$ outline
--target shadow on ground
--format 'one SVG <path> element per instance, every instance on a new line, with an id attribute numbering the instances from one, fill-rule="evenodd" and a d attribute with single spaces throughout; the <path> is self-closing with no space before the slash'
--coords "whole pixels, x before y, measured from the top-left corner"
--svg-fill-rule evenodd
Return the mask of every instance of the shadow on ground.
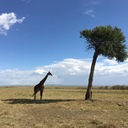
<path id="1" fill-rule="evenodd" d="M 75 101 L 79 101 L 82 99 L 45 99 L 41 101 L 42 100 L 25 99 L 4 99 L 6 100 L 1 100 L 4 102 L 10 104 L 46 104 L 50 103 L 63 102 L 68 102 Z"/>

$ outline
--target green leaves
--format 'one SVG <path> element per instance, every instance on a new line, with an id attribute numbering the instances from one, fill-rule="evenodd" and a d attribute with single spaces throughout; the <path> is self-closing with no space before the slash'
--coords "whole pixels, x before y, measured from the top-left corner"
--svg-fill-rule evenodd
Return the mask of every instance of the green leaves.
<path id="1" fill-rule="evenodd" d="M 120 31 L 122 30 L 116 27 L 113 28 L 113 27 L 109 25 L 110 26 L 100 26 L 95 28 L 91 30 L 89 30 L 87 29 L 80 32 L 81 37 L 86 39 L 87 47 L 89 49 L 94 49 L 100 56 L 100 54 L 107 57 L 111 59 L 115 57 L 117 61 L 121 62 L 125 60 L 127 57 L 126 46 L 124 42 L 125 42 L 125 36 L 124 36 L 122 31 Z"/>

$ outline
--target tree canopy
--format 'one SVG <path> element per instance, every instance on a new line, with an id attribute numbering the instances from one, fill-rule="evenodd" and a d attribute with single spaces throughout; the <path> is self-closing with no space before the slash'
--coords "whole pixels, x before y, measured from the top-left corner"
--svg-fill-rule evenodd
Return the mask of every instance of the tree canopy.
<path id="1" fill-rule="evenodd" d="M 91 30 L 89 30 L 87 29 L 80 32 L 81 36 L 81 37 L 85 37 L 86 38 L 87 46 L 88 49 L 94 49 L 97 53 L 98 55 L 102 55 L 109 58 L 110 59 L 117 58 L 115 59 L 119 62 L 123 62 L 126 59 L 127 55 L 125 41 L 125 36 L 124 36 L 122 31 L 120 31 L 122 30 L 116 27 L 113 28 L 112 26 L 100 26 L 95 28 Z"/>

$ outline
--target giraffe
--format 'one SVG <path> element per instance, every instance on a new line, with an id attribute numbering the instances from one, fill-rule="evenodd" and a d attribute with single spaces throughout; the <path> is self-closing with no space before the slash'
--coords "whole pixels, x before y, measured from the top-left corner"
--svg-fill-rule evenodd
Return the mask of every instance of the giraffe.
<path id="1" fill-rule="evenodd" d="M 52 75 L 50 72 L 50 70 L 46 75 L 38 84 L 34 86 L 34 92 L 33 97 L 34 95 L 34 100 L 36 100 L 36 94 L 39 90 L 40 92 L 40 100 L 42 100 L 42 97 L 44 88 L 44 84 L 49 75 L 53 76 Z"/>

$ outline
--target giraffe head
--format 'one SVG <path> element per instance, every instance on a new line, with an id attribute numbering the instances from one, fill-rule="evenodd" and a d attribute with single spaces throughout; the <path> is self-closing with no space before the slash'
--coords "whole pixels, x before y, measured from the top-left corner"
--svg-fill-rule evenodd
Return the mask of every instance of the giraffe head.
<path id="1" fill-rule="evenodd" d="M 50 71 L 46 74 L 49 75 L 53 76 L 52 75 Z"/>

